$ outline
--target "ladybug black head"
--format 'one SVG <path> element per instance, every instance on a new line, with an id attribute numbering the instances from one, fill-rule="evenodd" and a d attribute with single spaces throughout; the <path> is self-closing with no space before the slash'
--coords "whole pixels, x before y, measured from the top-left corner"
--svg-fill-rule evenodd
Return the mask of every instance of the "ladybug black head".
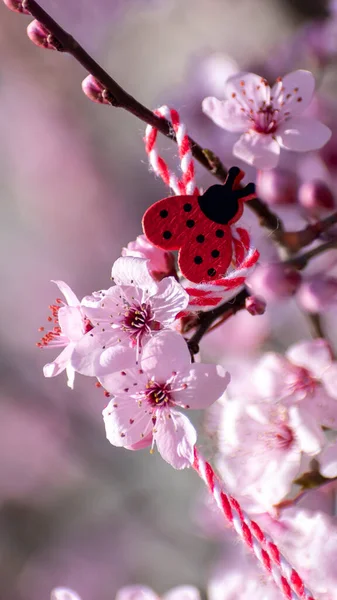
<path id="1" fill-rule="evenodd" d="M 239 200 L 243 201 L 245 197 L 254 195 L 255 191 L 255 186 L 252 182 L 242 189 L 232 189 L 242 178 L 242 173 L 238 167 L 233 167 L 229 170 L 226 182 L 222 185 L 212 185 L 203 195 L 199 197 L 198 202 L 201 210 L 207 218 L 214 222 L 221 224 L 227 224 L 232 221 L 240 209 Z"/>

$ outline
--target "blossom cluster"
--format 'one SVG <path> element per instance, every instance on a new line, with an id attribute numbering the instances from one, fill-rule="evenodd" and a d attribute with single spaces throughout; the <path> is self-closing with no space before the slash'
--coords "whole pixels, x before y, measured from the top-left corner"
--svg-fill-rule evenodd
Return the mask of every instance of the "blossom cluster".
<path id="1" fill-rule="evenodd" d="M 54 361 L 44 366 L 45 377 L 52 377 L 66 370 L 70 388 L 74 383 L 75 373 L 95 377 L 98 385 L 103 387 L 107 396 L 113 396 L 103 412 L 107 438 L 113 445 L 135 450 L 156 446 L 162 457 L 178 470 L 193 464 L 196 431 L 187 416 L 177 409 L 205 409 L 222 395 L 229 383 L 229 375 L 223 367 L 212 364 L 193 363 L 187 342 L 175 327 L 188 306 L 189 295 L 175 277 L 169 274 L 172 270 L 172 257 L 152 246 L 141 236 L 137 243 L 133 243 L 113 265 L 111 277 L 114 283 L 110 288 L 94 292 L 80 301 L 68 285 L 60 281 L 55 281 L 66 302 L 58 298 L 55 305 L 51 305 L 53 329 L 44 333 L 39 347 L 64 347 Z M 148 252 L 149 258 L 136 256 L 145 252 L 144 247 Z"/>

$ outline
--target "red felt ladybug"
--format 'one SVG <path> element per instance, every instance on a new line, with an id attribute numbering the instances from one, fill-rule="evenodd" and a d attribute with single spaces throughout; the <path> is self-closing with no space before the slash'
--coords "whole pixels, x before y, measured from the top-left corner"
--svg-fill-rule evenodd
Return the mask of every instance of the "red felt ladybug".
<path id="1" fill-rule="evenodd" d="M 143 218 L 143 230 L 148 240 L 158 247 L 165 250 L 179 250 L 178 263 L 182 273 L 190 282 L 197 283 L 210 281 L 224 276 L 232 260 L 232 236 L 230 226 L 239 220 L 243 212 L 243 202 L 255 198 L 255 185 L 251 183 L 240 189 L 239 183 L 245 174 L 238 168 L 233 166 L 229 171 L 225 183 L 221 185 L 212 185 L 202 196 L 186 195 L 165 198 L 157 202 L 146 211 Z"/>

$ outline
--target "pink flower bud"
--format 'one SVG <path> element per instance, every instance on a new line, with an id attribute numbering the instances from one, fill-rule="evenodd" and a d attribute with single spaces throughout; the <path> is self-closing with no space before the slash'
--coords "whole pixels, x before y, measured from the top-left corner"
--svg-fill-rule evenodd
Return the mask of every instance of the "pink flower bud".
<path id="1" fill-rule="evenodd" d="M 122 248 L 122 256 L 132 256 L 141 258 L 145 258 L 149 260 L 148 267 L 152 277 L 156 280 L 159 281 L 165 277 L 170 276 L 176 276 L 175 263 L 175 259 L 173 253 L 155 247 L 152 243 L 148 241 L 145 235 L 139 235 L 135 241 L 129 242 L 127 248 Z"/>
<path id="2" fill-rule="evenodd" d="M 334 197 L 330 189 L 323 181 L 317 180 L 313 180 L 302 183 L 299 189 L 298 195 L 298 199 L 300 203 L 305 209 L 314 214 L 322 209 L 332 210 L 335 206 Z"/>
<path id="3" fill-rule="evenodd" d="M 247 297 L 245 301 L 245 307 L 248 312 L 253 316 L 260 315 L 264 314 L 266 307 L 266 303 L 263 299 L 258 296 L 253 295 L 248 297 Z"/>
<path id="4" fill-rule="evenodd" d="M 34 44 L 38 46 L 46 49 L 57 50 L 61 50 L 57 41 L 51 33 L 37 20 L 33 20 L 27 27 L 27 34 L 29 38 Z"/>
<path id="5" fill-rule="evenodd" d="M 274 169 L 272 170 L 266 170 L 258 172 L 257 183 L 257 193 L 259 197 L 269 205 L 280 204 L 292 204 L 297 201 L 298 179 L 295 174 L 282 169 Z"/>
<path id="6" fill-rule="evenodd" d="M 289 297 L 294 294 L 301 281 L 301 276 L 299 272 L 287 266 L 285 266 L 279 263 L 270 263 L 268 264 L 260 265 L 254 272 L 249 279 L 249 287 L 253 292 L 254 296 L 256 294 L 263 297 L 267 302 Z"/>
<path id="7" fill-rule="evenodd" d="M 313 276 L 303 281 L 298 290 L 296 297 L 301 306 L 307 311 L 311 313 L 316 313 L 329 309 L 337 300 L 337 279 L 330 277 L 325 277 L 319 275 Z"/>
<path id="8" fill-rule="evenodd" d="M 22 7 L 22 0 L 3 0 L 4 4 L 11 10 L 18 13 L 25 14 L 29 15 L 31 13 Z"/>
<path id="9" fill-rule="evenodd" d="M 104 85 L 103 87 L 90 73 L 83 81 L 82 84 L 82 89 L 84 93 L 88 98 L 94 102 L 102 104 L 111 104 L 104 93 L 105 91 Z"/>

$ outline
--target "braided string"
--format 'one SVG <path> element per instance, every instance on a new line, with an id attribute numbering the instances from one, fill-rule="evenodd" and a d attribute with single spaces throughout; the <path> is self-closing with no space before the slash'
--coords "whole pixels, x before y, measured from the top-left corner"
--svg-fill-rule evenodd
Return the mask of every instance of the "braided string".
<path id="1" fill-rule="evenodd" d="M 152 169 L 176 195 L 199 195 L 200 191 L 195 182 L 195 168 L 189 140 L 185 124 L 181 122 L 177 111 L 167 106 L 163 106 L 154 111 L 157 116 L 164 118 L 172 123 L 172 128 L 176 135 L 178 147 L 182 177 L 180 178 L 171 170 L 164 159 L 159 155 L 156 144 L 158 131 L 155 127 L 148 125 L 145 131 L 145 148 Z M 232 269 L 221 279 L 204 284 L 188 284 L 186 289 L 190 297 L 189 308 L 213 307 L 220 303 L 229 292 L 243 285 L 249 272 L 255 265 L 259 257 L 259 252 L 251 246 L 251 239 L 247 230 L 232 225 L 231 228 L 233 255 Z"/>
<path id="2" fill-rule="evenodd" d="M 195 447 L 193 468 L 205 483 L 226 520 L 232 525 L 239 536 L 245 544 L 254 554 L 265 570 L 272 578 L 286 600 L 315 600 L 312 594 L 296 571 L 281 553 L 271 537 L 263 532 L 257 523 L 250 519 L 237 500 L 225 492 L 211 465 L 206 460 Z"/>

